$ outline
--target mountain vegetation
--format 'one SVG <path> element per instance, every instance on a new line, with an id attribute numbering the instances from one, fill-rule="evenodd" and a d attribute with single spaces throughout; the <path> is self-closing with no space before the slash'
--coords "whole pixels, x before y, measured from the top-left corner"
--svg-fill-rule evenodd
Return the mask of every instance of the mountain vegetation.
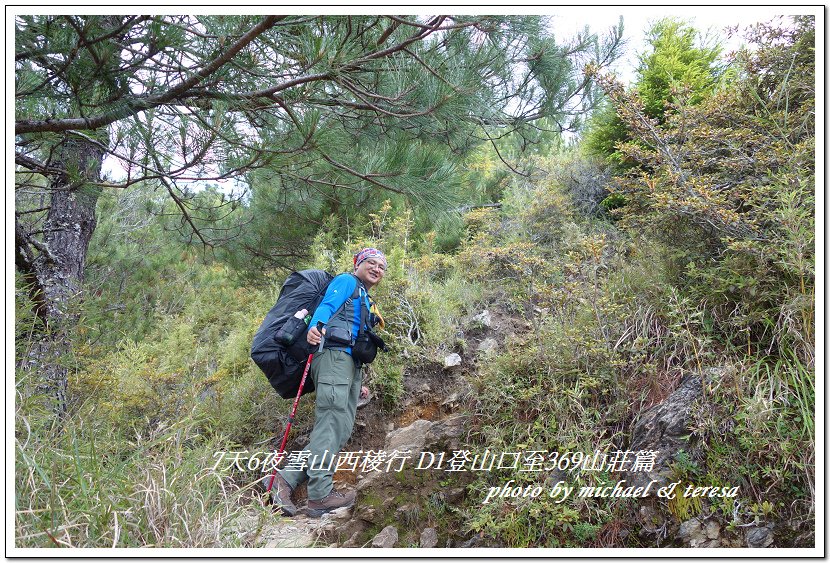
<path id="1" fill-rule="evenodd" d="M 349 271 L 354 251 L 369 245 L 384 249 L 390 268 L 373 294 L 381 308 L 389 350 L 366 370 L 378 432 L 413 415 L 411 379 L 450 380 L 464 391 L 452 400 L 464 420 L 463 451 L 613 451 L 630 449 L 636 424 L 691 377 L 700 376 L 702 391 L 688 414 L 686 445 L 669 462 L 670 477 L 684 487 L 739 487 L 736 498 L 500 498 L 484 503 L 490 490 L 509 481 L 524 487 L 551 487 L 554 474 L 507 467 L 431 486 L 463 489 L 457 503 L 444 502 L 429 489 L 401 502 L 408 523 L 434 526 L 443 541 L 495 547 L 646 547 L 690 545 L 681 531 L 694 519 L 718 522 L 721 546 L 745 544 L 744 529 L 766 529 L 774 547 L 812 547 L 815 541 L 816 491 L 815 20 L 804 15 L 748 29 L 744 47 L 729 56 L 685 21 L 662 20 L 650 29 L 634 83 L 623 85 L 608 69 L 620 52 L 620 30 L 562 40 L 537 16 L 16 16 L 15 21 L 15 547 L 259 547 L 244 523 L 254 510 L 261 527 L 276 519 L 252 486 L 261 464 L 248 454 L 273 450 L 288 411 L 249 357 L 252 338 L 289 271 L 307 268 Z M 510 321 L 496 348 L 476 348 L 483 309 Z M 562 476 L 576 487 L 614 485 L 613 470 Z M 311 425 L 313 401 L 302 401 L 292 441 Z M 441 366 L 451 352 L 473 359 L 460 374 Z"/>

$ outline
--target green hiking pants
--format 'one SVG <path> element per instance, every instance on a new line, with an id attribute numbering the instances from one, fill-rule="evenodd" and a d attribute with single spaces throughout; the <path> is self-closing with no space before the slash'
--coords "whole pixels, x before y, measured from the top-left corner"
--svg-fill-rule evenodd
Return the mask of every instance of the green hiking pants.
<path id="1" fill-rule="evenodd" d="M 308 499 L 319 500 L 328 495 L 332 488 L 336 457 L 351 435 L 353 429 L 362 380 L 360 368 L 356 368 L 352 358 L 346 351 L 326 349 L 314 355 L 310 372 L 316 388 L 315 419 L 309 443 L 300 456 L 289 456 L 287 464 L 279 473 L 293 489 L 308 479 Z"/>

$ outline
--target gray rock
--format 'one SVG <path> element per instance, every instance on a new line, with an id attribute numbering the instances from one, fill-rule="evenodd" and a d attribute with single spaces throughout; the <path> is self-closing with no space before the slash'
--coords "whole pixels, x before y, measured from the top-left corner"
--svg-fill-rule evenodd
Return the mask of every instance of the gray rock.
<path id="1" fill-rule="evenodd" d="M 708 520 L 704 528 L 705 533 L 708 539 L 712 540 L 716 540 L 720 538 L 721 526 L 717 522 L 713 520 Z"/>
<path id="2" fill-rule="evenodd" d="M 372 548 L 389 548 L 394 547 L 398 540 L 398 533 L 396 528 L 390 525 L 386 527 L 372 539 Z"/>
<path id="3" fill-rule="evenodd" d="M 421 450 L 424 445 L 426 436 L 436 423 L 427 420 L 419 419 L 408 426 L 389 432 L 386 437 L 385 449 L 388 453 L 394 450 L 404 451 L 402 450 L 410 449 L 414 452 Z"/>
<path id="4" fill-rule="evenodd" d="M 746 534 L 746 542 L 748 547 L 753 548 L 763 548 L 770 547 L 772 544 L 774 539 L 771 528 L 767 527 L 755 527 L 748 530 Z"/>
<path id="5" fill-rule="evenodd" d="M 688 422 L 693 403 L 702 395 L 702 383 L 700 375 L 692 375 L 685 378 L 680 385 L 665 401 L 642 412 L 633 428 L 631 445 L 628 449 L 634 452 L 642 450 L 652 450 L 657 452 L 652 471 L 627 472 L 622 475 L 630 486 L 646 486 L 652 479 L 658 482 L 652 488 L 652 492 L 670 482 L 671 470 L 669 466 L 674 460 L 677 453 L 681 450 L 690 448 L 687 438 L 689 433 Z"/>
<path id="6" fill-rule="evenodd" d="M 702 526 L 700 521 L 696 518 L 692 518 L 692 519 L 682 522 L 677 533 L 679 539 L 682 540 L 685 545 L 692 547 L 700 547 L 708 540 Z"/>
<path id="7" fill-rule="evenodd" d="M 455 353 L 449 355 L 444 358 L 444 368 L 449 369 L 455 367 L 460 366 L 462 362 L 462 359 L 460 355 Z"/>
<path id="8" fill-rule="evenodd" d="M 425 528 L 422 532 L 420 536 L 419 546 L 426 549 L 433 548 L 438 544 L 438 536 L 437 531 L 433 528 Z"/>
<path id="9" fill-rule="evenodd" d="M 352 507 L 341 507 L 330 512 L 323 514 L 320 520 L 323 522 L 332 521 L 336 523 L 350 518 L 352 511 Z"/>
<path id="10" fill-rule="evenodd" d="M 460 448 L 460 440 L 464 432 L 465 415 L 455 415 L 433 424 L 427 429 L 424 436 L 423 446 L 432 451 L 437 451 L 442 448 L 445 451 L 452 451 Z"/>
<path id="11" fill-rule="evenodd" d="M 389 452 L 396 450 L 403 452 L 409 450 L 416 461 L 420 451 L 424 451 L 426 437 L 428 432 L 436 423 L 427 420 L 419 419 L 408 426 L 394 430 L 390 429 L 386 437 L 384 451 Z M 362 478 L 358 482 L 356 489 L 359 491 L 364 491 L 374 486 L 375 482 L 387 473 L 379 471 L 374 471 L 361 474 Z"/>
<path id="12" fill-rule="evenodd" d="M 478 324 L 481 326 L 488 328 L 492 326 L 492 319 L 491 315 L 487 309 L 478 314 L 473 317 L 473 322 Z"/>
<path id="13" fill-rule="evenodd" d="M 720 526 L 717 522 L 710 520 L 704 524 L 699 518 L 693 518 L 682 523 L 678 531 L 678 538 L 690 547 L 697 548 L 715 548 L 720 547 L 721 543 L 720 532 Z"/>

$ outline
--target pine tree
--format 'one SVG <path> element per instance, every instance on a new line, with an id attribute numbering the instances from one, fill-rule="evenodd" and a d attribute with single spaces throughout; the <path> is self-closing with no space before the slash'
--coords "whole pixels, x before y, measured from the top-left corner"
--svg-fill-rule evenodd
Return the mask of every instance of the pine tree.
<path id="1" fill-rule="evenodd" d="M 537 119 L 549 118 L 566 130 L 593 99 L 595 86 L 579 73 L 579 56 L 595 49 L 599 61 L 610 61 L 617 40 L 598 48 L 596 38 L 583 37 L 577 45 L 556 44 L 543 18 L 532 16 L 53 16 L 15 16 L 16 116 L 16 267 L 31 287 L 39 315 L 50 331 L 52 355 L 36 361 L 48 365 L 65 351 L 73 324 L 72 307 L 81 291 L 88 243 L 96 225 L 95 210 L 100 190 L 150 184 L 166 194 L 180 215 L 183 234 L 209 247 L 228 234 L 245 232 L 240 224 L 223 231 L 207 228 L 223 215 L 216 207 L 246 207 L 251 221 L 267 214 L 273 223 L 247 242 L 253 253 L 268 233 L 277 237 L 291 217 L 335 202 L 358 203 L 380 191 L 424 202 L 439 202 L 453 181 L 457 161 L 481 143 L 512 133 L 523 136 Z M 206 182 L 224 185 L 233 198 L 197 196 Z M 51 378 L 62 406 L 66 368 L 56 367 Z M 101 173 L 104 160 L 123 170 L 121 175 Z"/>

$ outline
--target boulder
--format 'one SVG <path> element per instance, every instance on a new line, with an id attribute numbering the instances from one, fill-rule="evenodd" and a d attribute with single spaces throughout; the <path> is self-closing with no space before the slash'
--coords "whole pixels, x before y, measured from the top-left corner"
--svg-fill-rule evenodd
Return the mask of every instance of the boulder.
<path id="1" fill-rule="evenodd" d="M 466 494 L 465 488 L 461 487 L 454 487 L 447 490 L 445 494 L 446 501 L 451 504 L 455 505 L 461 502 L 464 498 Z"/>
<path id="2" fill-rule="evenodd" d="M 719 523 L 713 520 L 708 520 L 703 528 L 708 539 L 712 540 L 716 540 L 720 538 L 721 527 Z"/>

